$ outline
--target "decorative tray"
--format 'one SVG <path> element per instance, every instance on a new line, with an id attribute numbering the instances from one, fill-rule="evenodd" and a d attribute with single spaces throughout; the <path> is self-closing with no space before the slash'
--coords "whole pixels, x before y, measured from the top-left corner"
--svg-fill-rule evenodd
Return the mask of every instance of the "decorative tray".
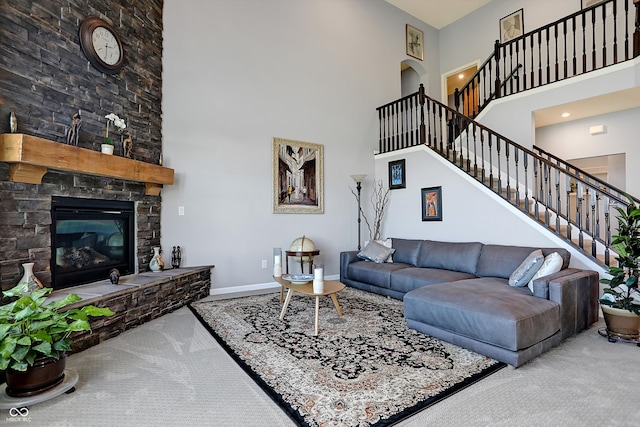
<path id="1" fill-rule="evenodd" d="M 311 274 L 284 274 L 281 278 L 287 281 L 288 281 L 293 284 L 304 284 L 309 282 L 313 280 L 315 275 Z"/>

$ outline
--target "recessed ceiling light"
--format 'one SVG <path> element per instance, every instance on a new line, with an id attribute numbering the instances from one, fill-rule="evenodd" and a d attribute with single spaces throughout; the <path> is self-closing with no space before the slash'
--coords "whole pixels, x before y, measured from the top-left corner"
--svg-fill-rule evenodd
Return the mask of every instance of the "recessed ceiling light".
<path id="1" fill-rule="evenodd" d="M 570 113 L 566 112 L 561 115 L 563 118 L 566 118 L 570 116 Z"/>

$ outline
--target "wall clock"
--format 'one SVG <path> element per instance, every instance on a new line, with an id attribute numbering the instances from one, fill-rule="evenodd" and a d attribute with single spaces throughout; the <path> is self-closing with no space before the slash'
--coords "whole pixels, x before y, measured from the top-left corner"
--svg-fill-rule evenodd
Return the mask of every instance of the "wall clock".
<path id="1" fill-rule="evenodd" d="M 94 16 L 84 19 L 80 26 L 79 33 L 81 47 L 86 57 L 93 66 L 100 71 L 106 74 L 114 74 L 121 70 L 124 64 L 124 50 L 119 36 L 112 26 L 105 21 Z"/>

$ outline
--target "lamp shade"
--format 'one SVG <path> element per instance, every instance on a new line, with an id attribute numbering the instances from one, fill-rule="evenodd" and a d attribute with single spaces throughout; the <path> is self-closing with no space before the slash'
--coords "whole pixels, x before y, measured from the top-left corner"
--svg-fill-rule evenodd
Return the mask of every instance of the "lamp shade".
<path id="1" fill-rule="evenodd" d="M 354 174 L 356 175 L 351 175 L 352 179 L 357 183 L 362 183 L 367 175 L 365 174 Z"/>

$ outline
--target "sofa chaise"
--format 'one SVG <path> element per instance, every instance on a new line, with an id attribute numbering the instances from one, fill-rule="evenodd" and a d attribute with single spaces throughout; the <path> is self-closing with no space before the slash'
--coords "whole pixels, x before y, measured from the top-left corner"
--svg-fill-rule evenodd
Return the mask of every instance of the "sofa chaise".
<path id="1" fill-rule="evenodd" d="M 375 262 L 358 258 L 358 251 L 348 251 L 340 253 L 340 281 L 346 285 L 403 300 L 405 317 L 410 328 L 517 367 L 555 346 L 563 340 L 590 326 L 598 320 L 598 272 L 569 268 L 570 253 L 562 248 L 540 248 L 484 244 L 477 242 L 446 242 L 392 238 L 391 262 Z M 550 254 L 562 257 L 560 271 L 534 279 L 524 286 L 510 286 L 509 281 L 538 248 L 548 260 Z"/>

